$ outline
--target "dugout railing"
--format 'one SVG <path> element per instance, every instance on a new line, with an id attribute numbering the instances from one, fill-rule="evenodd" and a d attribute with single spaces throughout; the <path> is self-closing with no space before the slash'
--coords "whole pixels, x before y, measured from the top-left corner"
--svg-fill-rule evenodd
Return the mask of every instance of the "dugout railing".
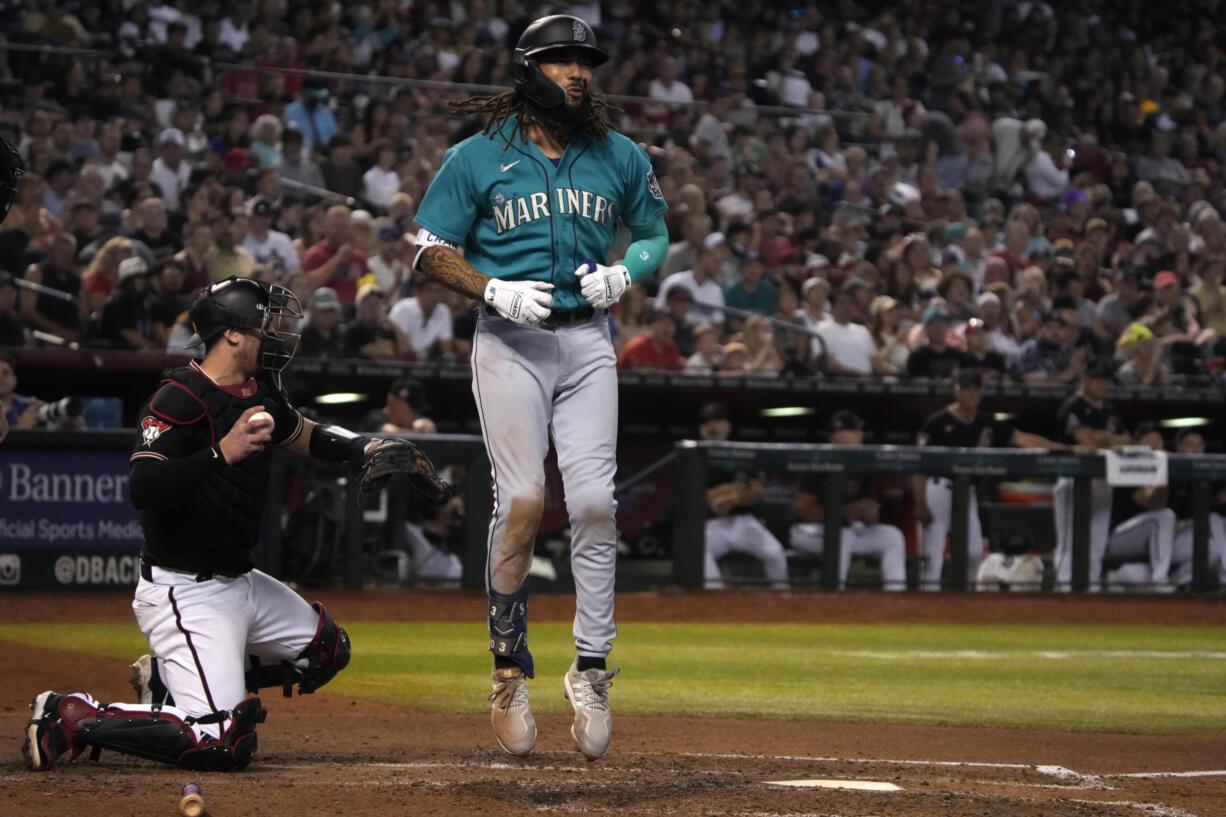
<path id="1" fill-rule="evenodd" d="M 949 553 L 951 571 L 950 590 L 967 591 L 967 513 L 972 482 L 981 478 L 1072 478 L 1074 482 L 1071 590 L 1082 591 L 1090 588 L 1091 480 L 1105 478 L 1106 467 L 1103 455 L 1008 449 L 966 449 L 869 445 L 856 447 L 810 444 L 750 443 L 683 440 L 676 444 L 672 556 L 674 583 L 689 589 L 703 586 L 704 523 L 707 517 L 706 493 L 710 467 L 733 471 L 751 469 L 767 473 L 823 476 L 824 532 L 820 585 L 827 590 L 837 590 L 844 480 L 845 474 L 920 474 L 950 478 L 953 484 Z M 1226 478 L 1226 455 L 1168 455 L 1168 482 L 1193 481 L 1193 590 L 1204 592 L 1215 587 L 1209 568 L 1209 520 L 1212 485 Z"/>
<path id="2" fill-rule="evenodd" d="M 979 478 L 1070 478 L 1074 479 L 1073 590 L 1088 590 L 1091 480 L 1106 476 L 1102 455 L 1003 449 L 942 449 L 907 446 L 865 446 L 853 448 L 815 444 L 741 443 L 684 440 L 676 444 L 672 461 L 672 581 L 684 589 L 703 585 L 703 542 L 708 468 L 715 467 L 826 477 L 823 500 L 826 510 L 820 586 L 837 590 L 843 475 L 885 473 L 903 475 L 919 473 L 953 479 L 953 507 L 950 534 L 951 590 L 967 590 L 967 513 L 971 483 Z M 0 586 L 52 586 L 100 584 L 82 574 L 83 554 L 105 553 L 133 555 L 138 547 L 122 517 L 109 525 L 127 538 L 99 549 L 97 530 L 84 542 L 43 543 L 30 525 L 32 541 L 23 546 L 16 535 L 23 533 L 21 500 L 30 500 L 33 514 L 84 524 L 103 516 L 95 496 L 69 501 L 60 496 L 36 497 L 39 485 L 53 488 L 52 475 L 73 491 L 72 478 L 110 479 L 112 487 L 125 479 L 134 430 L 117 429 L 82 432 L 13 431 L 0 450 L 0 520 L 5 523 L 0 550 L 31 557 L 23 576 L 10 576 L 7 561 L 0 565 Z M 461 585 L 472 588 L 483 588 L 491 493 L 489 464 L 479 435 L 409 435 L 436 463 L 465 465 L 466 477 L 455 489 L 464 499 Z M 1169 482 L 1193 481 L 1193 591 L 1210 591 L 1216 584 L 1209 568 L 1209 516 L 1213 484 L 1226 481 L 1226 455 L 1168 455 Z M 363 511 L 355 464 L 338 471 L 345 496 L 338 547 L 340 568 L 329 579 L 358 588 L 367 577 Z M 297 458 L 278 451 L 270 484 L 263 540 L 257 553 L 258 565 L 276 575 L 281 575 L 288 478 Z M 405 527 L 407 490 L 387 490 L 387 519 L 393 538 Z M 74 558 L 78 567 L 76 579 L 62 572 Z M 120 563 L 119 583 L 127 582 L 130 566 Z M 28 582 L 34 572 L 45 574 L 44 581 Z M 15 468 L 21 469 L 23 482 L 14 481 Z"/>

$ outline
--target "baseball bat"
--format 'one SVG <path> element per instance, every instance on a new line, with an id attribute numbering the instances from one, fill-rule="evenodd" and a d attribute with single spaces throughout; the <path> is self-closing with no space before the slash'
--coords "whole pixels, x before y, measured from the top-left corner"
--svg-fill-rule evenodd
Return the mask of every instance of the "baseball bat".
<path id="1" fill-rule="evenodd" d="M 182 787 L 179 809 L 183 817 L 205 817 L 206 813 L 200 786 L 196 783 L 190 782 Z"/>

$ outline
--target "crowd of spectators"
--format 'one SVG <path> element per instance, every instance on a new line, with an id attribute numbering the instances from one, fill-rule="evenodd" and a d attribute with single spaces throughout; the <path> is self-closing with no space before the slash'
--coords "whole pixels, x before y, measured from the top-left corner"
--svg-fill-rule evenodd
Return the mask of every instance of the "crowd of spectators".
<path id="1" fill-rule="evenodd" d="M 307 309 L 301 355 L 466 363 L 474 304 L 410 274 L 414 210 L 448 146 L 478 124 L 448 113 L 446 99 L 509 83 L 510 49 L 526 23 L 543 12 L 566 11 L 591 20 L 611 61 L 596 71 L 596 86 L 622 108 L 617 126 L 647 149 L 668 202 L 671 249 L 658 275 L 631 288 L 611 316 L 621 368 L 732 375 L 949 378 L 964 367 L 1026 383 L 1073 384 L 1091 357 L 1113 356 L 1123 381 L 1153 386 L 1217 382 L 1225 352 L 1226 72 L 1209 3 L 1187 2 L 1160 9 L 1096 0 L 1067 4 L 959 0 L 817 3 L 534 3 L 517 0 L 318 5 L 292 0 L 61 1 L 11 6 L 0 26 L 10 47 L 0 50 L 0 129 L 20 149 L 28 168 L 18 200 L 0 232 L 0 344 L 66 342 L 133 350 L 183 350 L 190 337 L 185 312 L 194 291 L 232 274 L 278 281 L 294 289 Z"/>

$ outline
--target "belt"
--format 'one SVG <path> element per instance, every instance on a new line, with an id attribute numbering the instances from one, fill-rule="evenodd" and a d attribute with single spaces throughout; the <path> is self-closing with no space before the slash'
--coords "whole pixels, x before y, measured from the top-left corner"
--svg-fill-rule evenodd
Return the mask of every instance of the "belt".
<path id="1" fill-rule="evenodd" d="M 194 576 L 194 581 L 198 583 L 212 580 L 217 574 L 210 572 L 193 573 L 192 571 L 187 571 L 173 568 L 151 565 L 143 560 L 140 561 L 140 575 L 147 581 L 154 581 L 152 571 L 153 567 L 157 567 L 162 570 L 182 574 L 186 576 Z"/>
<path id="2" fill-rule="evenodd" d="M 541 328 L 553 330 L 588 322 L 596 316 L 596 309 L 590 306 L 569 310 L 552 312 L 549 317 L 540 324 Z M 491 306 L 486 305 L 484 309 L 487 314 L 497 317 L 504 317 Z"/>

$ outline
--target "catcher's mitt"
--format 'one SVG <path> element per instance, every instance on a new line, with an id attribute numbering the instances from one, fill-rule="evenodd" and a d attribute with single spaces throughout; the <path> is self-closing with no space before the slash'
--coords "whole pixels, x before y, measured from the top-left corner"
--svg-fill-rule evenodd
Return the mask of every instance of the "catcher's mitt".
<path id="1" fill-rule="evenodd" d="M 425 508 L 438 506 L 447 501 L 453 494 L 451 487 L 439 477 L 431 460 L 412 442 L 401 439 L 378 439 L 368 450 L 363 460 L 361 478 L 361 491 L 366 492 L 379 491 L 395 474 L 405 474 L 413 493 L 412 504 Z"/>

